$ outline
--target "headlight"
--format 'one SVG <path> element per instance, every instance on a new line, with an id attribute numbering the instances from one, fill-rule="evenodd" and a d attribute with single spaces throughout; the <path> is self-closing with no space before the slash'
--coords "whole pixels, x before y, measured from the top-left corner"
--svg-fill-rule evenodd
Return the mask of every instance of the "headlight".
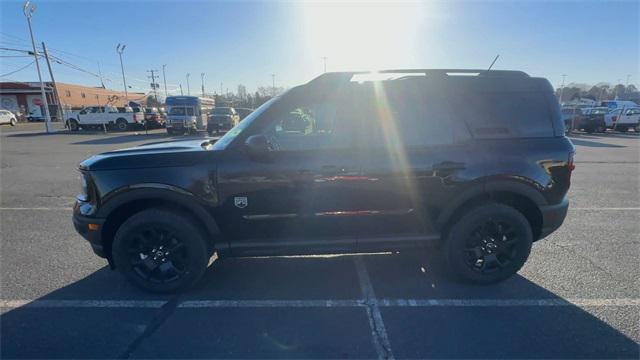
<path id="1" fill-rule="evenodd" d="M 81 188 L 81 193 L 77 196 L 77 200 L 85 202 L 88 201 L 89 196 L 88 195 L 88 182 L 87 175 L 81 172 L 79 176 Z"/>

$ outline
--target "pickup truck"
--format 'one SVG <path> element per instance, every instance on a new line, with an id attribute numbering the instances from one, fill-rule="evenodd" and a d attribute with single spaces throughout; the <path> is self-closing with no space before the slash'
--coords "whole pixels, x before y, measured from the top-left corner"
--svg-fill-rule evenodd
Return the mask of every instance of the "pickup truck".
<path id="1" fill-rule="evenodd" d="M 582 113 L 579 120 L 575 125 L 575 129 L 579 129 L 583 130 L 588 133 L 601 132 L 606 132 L 605 120 L 604 118 L 606 113 L 608 112 L 608 109 L 604 107 L 596 107 L 594 108 L 586 108 L 582 109 Z"/>
<path id="2" fill-rule="evenodd" d="M 607 127 L 621 132 L 627 132 L 629 128 L 634 128 L 639 132 L 640 114 L 640 107 L 635 107 L 633 108 L 619 108 L 611 111 L 604 116 L 605 122 Z"/>
<path id="3" fill-rule="evenodd" d="M 76 131 L 82 128 L 101 127 L 105 126 L 110 127 L 114 127 L 120 131 L 124 131 L 136 125 L 144 125 L 144 114 L 135 112 L 129 108 L 125 108 L 124 112 L 120 111 L 117 107 L 109 106 L 91 106 L 83 109 L 77 112 L 72 112 L 67 115 L 67 127 L 72 131 Z"/>

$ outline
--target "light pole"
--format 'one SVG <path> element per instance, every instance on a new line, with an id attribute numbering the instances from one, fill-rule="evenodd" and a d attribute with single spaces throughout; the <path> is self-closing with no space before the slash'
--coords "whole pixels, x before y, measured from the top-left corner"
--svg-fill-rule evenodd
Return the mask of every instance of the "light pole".
<path id="1" fill-rule="evenodd" d="M 206 96 L 205 95 L 204 80 L 205 73 L 201 73 L 201 79 L 202 93 L 202 97 Z"/>
<path id="2" fill-rule="evenodd" d="M 128 93 L 125 75 L 124 69 L 123 65 L 122 54 L 126 47 L 126 45 L 121 45 L 119 42 L 115 50 L 118 52 L 120 61 L 122 74 L 124 87 L 125 95 L 128 104 L 129 99 L 128 98 Z"/>
<path id="3" fill-rule="evenodd" d="M 565 79 L 567 75 L 565 74 L 563 74 L 562 77 L 562 81 L 560 93 L 559 100 L 559 101 L 562 105 L 562 98 L 564 89 Z"/>
<path id="4" fill-rule="evenodd" d="M 46 95 L 39 65 L 38 56 L 39 56 L 36 48 L 31 23 L 31 18 L 37 7 L 29 1 L 31 0 L 27 0 L 24 4 L 23 9 L 24 14 L 27 19 L 33 50 L 36 66 L 40 84 L 41 94 L 42 100 L 44 104 L 45 126 L 47 134 L 53 132 L 53 128 L 51 123 L 51 119 L 49 111 L 48 101 Z"/>
<path id="5" fill-rule="evenodd" d="M 271 74 L 272 80 L 272 96 L 275 96 L 275 74 Z"/>
<path id="6" fill-rule="evenodd" d="M 189 81 L 190 73 L 188 73 L 186 74 L 187 90 L 187 95 L 190 95 L 190 86 Z"/>
<path id="7" fill-rule="evenodd" d="M 321 58 L 323 59 L 323 60 L 324 72 L 325 74 L 327 70 L 326 65 L 327 57 L 325 56 Z"/>
<path id="8" fill-rule="evenodd" d="M 621 85 L 622 79 L 618 79 L 618 80 L 615 86 L 615 95 L 614 100 L 618 100 L 618 89 L 619 89 L 618 85 Z"/>
<path id="9" fill-rule="evenodd" d="M 163 79 L 164 84 L 165 98 L 165 102 L 168 95 L 166 81 L 166 76 L 165 72 L 166 64 L 164 64 L 162 65 Z"/>

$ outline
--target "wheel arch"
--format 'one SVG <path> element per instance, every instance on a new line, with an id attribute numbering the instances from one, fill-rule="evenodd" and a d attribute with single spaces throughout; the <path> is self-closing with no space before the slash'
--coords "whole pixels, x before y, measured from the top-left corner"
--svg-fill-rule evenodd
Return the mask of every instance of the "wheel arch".
<path id="1" fill-rule="evenodd" d="M 500 181 L 495 183 L 487 184 L 473 188 L 463 193 L 443 210 L 437 220 L 437 224 L 441 230 L 443 240 L 450 229 L 450 228 L 461 216 L 472 208 L 482 204 L 491 202 L 504 204 L 512 207 L 521 212 L 529 222 L 533 232 L 534 240 L 539 239 L 542 231 L 543 218 L 540 207 L 547 205 L 547 201 L 541 193 L 529 185 L 510 181 Z"/>
<path id="2" fill-rule="evenodd" d="M 194 220 L 196 224 L 202 231 L 204 238 L 208 240 L 208 246 L 211 251 L 215 248 L 225 248 L 227 244 L 222 241 L 218 241 L 220 232 L 214 217 L 195 199 L 193 195 L 184 190 L 170 186 L 158 184 L 143 184 L 123 189 L 111 196 L 101 206 L 97 216 L 105 219 L 101 233 L 101 237 L 106 256 L 111 265 L 112 245 L 115 234 L 120 226 L 129 218 L 136 213 L 151 208 L 163 208 L 185 214 Z"/>

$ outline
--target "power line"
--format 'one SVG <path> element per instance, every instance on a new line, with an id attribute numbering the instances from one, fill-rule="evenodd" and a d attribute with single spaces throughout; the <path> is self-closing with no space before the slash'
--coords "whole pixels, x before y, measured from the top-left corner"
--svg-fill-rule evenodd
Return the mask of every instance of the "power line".
<path id="1" fill-rule="evenodd" d="M 11 75 L 23 70 L 32 65 L 35 61 L 35 60 L 30 63 L 16 70 L 9 73 L 4 74 L 0 75 L 0 77 L 3 77 Z"/>

